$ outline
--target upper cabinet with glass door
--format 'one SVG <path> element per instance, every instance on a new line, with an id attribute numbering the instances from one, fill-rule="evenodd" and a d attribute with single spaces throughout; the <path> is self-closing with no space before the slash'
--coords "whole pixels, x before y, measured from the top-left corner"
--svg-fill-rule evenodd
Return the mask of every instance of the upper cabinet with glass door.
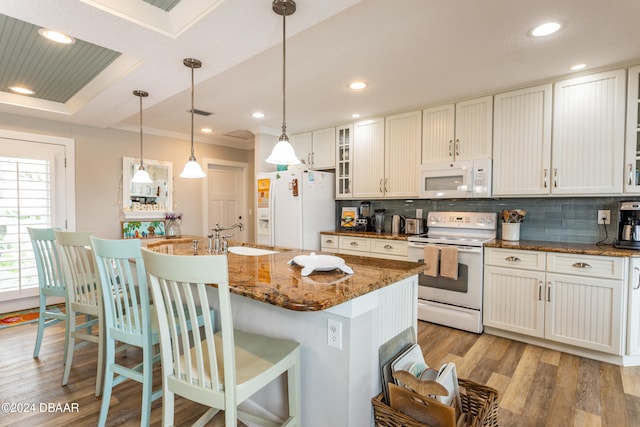
<path id="1" fill-rule="evenodd" d="M 151 160 L 145 159 L 143 164 L 151 179 L 152 184 L 130 183 L 139 166 L 139 159 L 128 157 L 123 157 L 122 208 L 123 215 L 125 219 L 163 218 L 167 212 L 171 211 L 173 206 L 172 197 L 173 187 L 172 162 Z"/>
<path id="2" fill-rule="evenodd" d="M 352 198 L 352 160 L 351 156 L 352 152 L 353 124 L 342 126 L 338 126 L 335 133 L 336 141 L 335 148 L 336 146 L 336 199 L 347 199 Z"/>
<path id="3" fill-rule="evenodd" d="M 629 69 L 628 78 L 627 111 L 627 125 L 625 155 L 624 188 L 626 193 L 640 193 L 640 94 L 640 65 Z"/>

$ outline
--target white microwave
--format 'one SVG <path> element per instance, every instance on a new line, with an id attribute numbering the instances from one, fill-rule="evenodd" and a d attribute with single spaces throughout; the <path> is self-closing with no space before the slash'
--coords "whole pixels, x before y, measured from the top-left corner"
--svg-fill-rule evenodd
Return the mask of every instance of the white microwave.
<path id="1" fill-rule="evenodd" d="M 430 164 L 421 165 L 420 180 L 420 198 L 425 198 L 429 199 L 438 198 L 486 198 L 491 196 L 492 164 L 490 159 L 477 160 Z"/>

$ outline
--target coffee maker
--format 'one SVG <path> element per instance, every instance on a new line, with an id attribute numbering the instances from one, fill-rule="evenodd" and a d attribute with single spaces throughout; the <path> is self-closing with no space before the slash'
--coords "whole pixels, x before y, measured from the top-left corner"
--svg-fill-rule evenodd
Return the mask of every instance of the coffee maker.
<path id="1" fill-rule="evenodd" d="M 613 246 L 619 248 L 640 250 L 640 202 L 630 201 L 632 202 L 620 202 L 619 206 L 618 223 L 618 230 L 616 239 L 614 239 Z"/>
<path id="2" fill-rule="evenodd" d="M 356 223 L 355 229 L 358 231 L 373 231 L 373 220 L 371 212 L 371 202 L 367 201 L 361 202 L 360 211 Z"/>

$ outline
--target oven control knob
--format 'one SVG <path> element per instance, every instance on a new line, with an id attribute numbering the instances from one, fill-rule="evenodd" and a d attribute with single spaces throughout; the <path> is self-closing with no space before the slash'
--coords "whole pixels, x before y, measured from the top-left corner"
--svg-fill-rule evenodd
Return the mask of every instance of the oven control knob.
<path id="1" fill-rule="evenodd" d="M 479 217 L 477 221 L 479 224 L 483 224 L 485 223 L 485 219 L 481 217 L 480 218 Z"/>
<path id="2" fill-rule="evenodd" d="M 493 219 L 490 217 L 489 216 L 486 220 L 487 225 L 488 224 L 492 224 L 493 223 Z"/>
<path id="3" fill-rule="evenodd" d="M 429 218 L 429 222 L 435 222 L 435 220 L 436 220 L 434 216 L 430 216 Z"/>

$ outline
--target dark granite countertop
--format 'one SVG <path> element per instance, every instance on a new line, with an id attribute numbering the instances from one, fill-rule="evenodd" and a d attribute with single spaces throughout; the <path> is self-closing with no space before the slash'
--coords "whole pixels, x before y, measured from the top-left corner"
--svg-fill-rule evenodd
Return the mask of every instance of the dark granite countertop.
<path id="1" fill-rule="evenodd" d="M 228 261 L 231 292 L 291 310 L 300 311 L 319 311 L 338 305 L 420 273 L 424 270 L 424 265 L 418 263 L 338 254 L 355 273 L 348 275 L 337 270 L 311 273 L 308 277 L 301 276 L 301 267 L 287 264 L 297 255 L 308 255 L 311 251 L 283 248 L 270 248 L 281 252 L 276 254 L 256 256 L 238 255 L 229 252 Z M 180 255 L 192 255 L 192 238 L 150 241 L 146 246 L 150 249 L 165 253 Z M 230 242 L 228 246 L 237 246 L 262 247 L 253 244 Z M 198 255 L 206 255 L 206 244 L 201 244 Z M 206 238 L 201 238 L 201 243 L 206 242 Z"/>
<path id="2" fill-rule="evenodd" d="M 485 244 L 485 247 L 510 249 L 531 250 L 549 252 L 555 252 L 577 254 L 605 256 L 628 257 L 640 257 L 640 251 L 625 249 L 619 249 L 610 244 L 600 244 L 602 245 L 580 243 L 562 242 L 535 241 L 531 240 L 509 241 L 496 239 Z"/>

